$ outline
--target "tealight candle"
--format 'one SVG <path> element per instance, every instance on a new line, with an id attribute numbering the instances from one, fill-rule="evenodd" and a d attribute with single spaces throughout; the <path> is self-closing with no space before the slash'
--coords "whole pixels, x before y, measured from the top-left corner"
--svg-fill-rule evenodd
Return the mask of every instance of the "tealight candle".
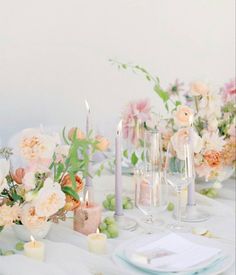
<path id="1" fill-rule="evenodd" d="M 44 259 L 45 251 L 45 247 L 44 243 L 43 243 L 39 241 L 35 241 L 33 237 L 31 235 L 31 242 L 25 243 L 24 246 L 24 252 L 25 256 L 26 256 L 39 261 L 43 261 Z"/>
<path id="2" fill-rule="evenodd" d="M 90 252 L 97 254 L 105 254 L 107 250 L 107 236 L 105 234 L 101 233 L 100 234 L 98 230 L 97 229 L 97 233 L 93 233 L 89 235 L 88 236 L 88 248 Z"/>

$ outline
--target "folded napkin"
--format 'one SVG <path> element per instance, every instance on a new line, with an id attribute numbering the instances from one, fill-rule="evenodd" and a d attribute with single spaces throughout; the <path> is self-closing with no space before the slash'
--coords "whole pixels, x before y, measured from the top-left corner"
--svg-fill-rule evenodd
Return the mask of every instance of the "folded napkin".
<path id="1" fill-rule="evenodd" d="M 151 243 L 138 247 L 133 251 L 132 250 L 128 253 L 133 261 L 142 264 L 147 264 L 154 268 L 157 268 L 169 270 L 184 270 L 195 266 L 199 264 L 203 264 L 207 262 L 212 260 L 216 260 L 220 255 L 221 249 L 209 247 L 197 244 L 186 239 L 178 235 L 172 233 L 156 241 L 152 241 Z"/>

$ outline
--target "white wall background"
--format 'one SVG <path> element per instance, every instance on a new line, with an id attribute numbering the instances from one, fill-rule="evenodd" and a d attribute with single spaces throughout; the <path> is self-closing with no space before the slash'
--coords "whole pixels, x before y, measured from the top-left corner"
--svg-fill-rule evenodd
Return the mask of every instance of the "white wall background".
<path id="1" fill-rule="evenodd" d="M 4 142 L 14 133 L 25 127 L 36 126 L 41 123 L 49 125 L 70 125 L 77 124 L 83 127 L 85 115 L 84 99 L 89 100 L 94 118 L 94 125 L 104 133 L 111 136 L 115 128 L 122 107 L 129 99 L 148 97 L 152 98 L 154 106 L 160 105 L 158 98 L 153 94 L 151 85 L 143 79 L 130 73 L 118 71 L 107 62 L 110 57 L 126 62 L 133 62 L 143 65 L 158 75 L 165 86 L 178 77 L 188 83 L 192 79 L 203 79 L 211 82 L 218 86 L 234 76 L 235 72 L 235 0 L 229 0 L 92 0 L 0 0 L 0 136 Z"/>

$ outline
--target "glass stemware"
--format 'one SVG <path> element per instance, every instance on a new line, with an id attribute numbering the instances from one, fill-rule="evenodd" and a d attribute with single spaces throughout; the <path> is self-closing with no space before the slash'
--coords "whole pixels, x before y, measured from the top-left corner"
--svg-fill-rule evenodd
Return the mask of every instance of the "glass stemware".
<path id="1" fill-rule="evenodd" d="M 181 191 L 185 189 L 189 185 L 191 181 L 194 177 L 193 160 L 191 152 L 191 148 L 189 144 L 185 143 L 179 146 L 178 152 L 176 152 L 170 142 L 167 152 L 166 157 L 165 172 L 165 176 L 167 183 L 173 187 L 177 193 L 177 200 L 176 211 L 177 223 L 170 225 L 169 227 L 172 231 L 183 232 L 188 231 L 188 228 L 181 221 Z"/>
<path id="2" fill-rule="evenodd" d="M 167 185 L 163 177 L 162 166 L 161 142 L 160 135 L 156 129 L 152 130 L 145 130 L 144 148 L 143 161 L 143 165 L 139 167 L 136 171 L 136 176 L 139 180 L 136 180 L 136 185 L 135 204 L 138 209 L 145 215 L 144 223 L 148 224 L 159 225 L 163 224 L 163 220 L 158 217 L 160 213 L 166 209 L 167 205 L 167 200 L 168 190 Z"/>

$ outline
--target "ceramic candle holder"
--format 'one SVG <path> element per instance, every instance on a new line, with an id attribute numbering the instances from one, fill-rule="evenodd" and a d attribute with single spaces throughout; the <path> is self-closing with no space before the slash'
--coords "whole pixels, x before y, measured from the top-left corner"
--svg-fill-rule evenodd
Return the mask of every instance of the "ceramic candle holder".
<path id="1" fill-rule="evenodd" d="M 79 232 L 85 235 L 88 235 L 92 233 L 96 233 L 98 227 L 101 222 L 101 215 L 102 209 L 100 205 L 93 203 L 82 203 L 81 207 L 78 207 L 74 212 L 74 230 Z"/>

